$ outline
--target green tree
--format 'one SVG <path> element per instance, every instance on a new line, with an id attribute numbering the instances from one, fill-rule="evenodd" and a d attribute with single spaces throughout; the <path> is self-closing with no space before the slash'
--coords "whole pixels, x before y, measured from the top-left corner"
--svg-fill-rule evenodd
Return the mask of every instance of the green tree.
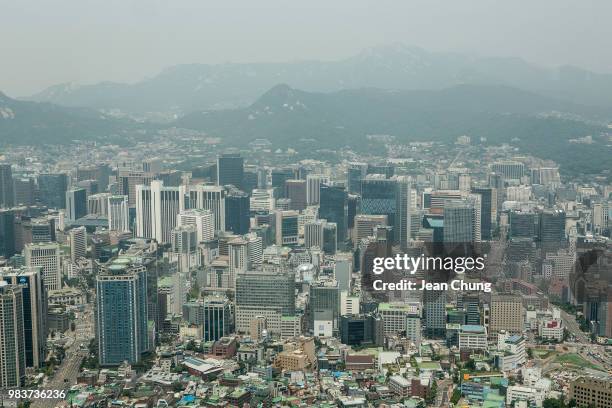
<path id="1" fill-rule="evenodd" d="M 450 402 L 453 404 L 457 404 L 461 398 L 461 392 L 459 388 L 455 388 L 451 397 Z"/>
<path id="2" fill-rule="evenodd" d="M 434 380 L 432 385 L 429 389 L 426 394 L 425 401 L 427 405 L 431 405 L 434 404 L 437 396 L 437 384 Z"/>

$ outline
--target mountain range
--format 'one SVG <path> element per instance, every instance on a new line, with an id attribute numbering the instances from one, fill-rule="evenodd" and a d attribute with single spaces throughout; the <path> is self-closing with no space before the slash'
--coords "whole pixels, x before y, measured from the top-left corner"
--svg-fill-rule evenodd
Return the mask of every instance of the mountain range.
<path id="1" fill-rule="evenodd" d="M 121 142 L 126 132 L 134 131 L 140 128 L 146 128 L 146 125 L 129 120 L 110 117 L 92 109 L 84 108 L 65 107 L 54 104 L 15 100 L 0 92 L 0 144 L 58 144 L 67 143 L 73 140 L 92 140 L 100 138 L 110 141 L 116 141 Z"/>
<path id="2" fill-rule="evenodd" d="M 166 69 L 155 77 L 131 84 L 109 82 L 80 86 L 69 84 L 56 85 L 26 99 L 41 102 L 51 102 L 59 105 L 100 109 L 118 109 L 127 113 L 140 114 L 148 112 L 173 112 L 180 115 L 196 111 L 250 106 L 261 95 L 277 84 L 285 83 L 295 88 L 313 92 L 333 92 L 345 89 L 372 88 L 403 90 L 439 90 L 462 84 L 481 85 L 501 85 L 519 88 L 545 96 L 587 105 L 612 107 L 612 75 L 595 73 L 575 67 L 565 66 L 552 69 L 535 66 L 517 58 L 487 58 L 455 53 L 429 52 L 419 48 L 396 44 L 368 49 L 353 57 L 336 61 L 309 61 L 278 63 L 242 63 L 177 65 Z"/>
<path id="3" fill-rule="evenodd" d="M 607 168 L 612 150 L 606 141 L 606 128 L 600 124 L 576 119 L 582 115 L 603 115 L 609 117 L 612 109 L 587 107 L 504 86 L 462 85 L 440 90 L 393 91 L 367 88 L 326 93 L 316 93 L 299 90 L 286 85 L 278 85 L 267 92 L 247 108 L 202 111 L 190 113 L 174 122 L 173 126 L 201 131 L 212 137 L 220 137 L 225 145 L 239 146 L 260 138 L 268 139 L 276 147 L 291 147 L 303 152 L 348 147 L 361 152 L 375 152 L 385 148 L 378 142 L 372 142 L 368 135 L 392 135 L 399 142 L 430 141 L 453 142 L 459 135 L 470 135 L 476 143 L 492 144 L 511 143 L 526 153 L 564 163 L 564 169 L 587 173 L 600 171 Z M 595 143 L 591 145 L 574 144 L 569 140 L 579 138 L 592 135 Z"/>

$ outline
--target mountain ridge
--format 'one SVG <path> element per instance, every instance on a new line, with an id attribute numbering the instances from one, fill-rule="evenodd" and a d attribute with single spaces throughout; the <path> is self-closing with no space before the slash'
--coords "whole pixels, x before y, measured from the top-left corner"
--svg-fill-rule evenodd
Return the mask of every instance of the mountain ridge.
<path id="1" fill-rule="evenodd" d="M 26 99 L 51 102 L 67 106 L 83 106 L 98 109 L 118 109 L 132 113 L 155 112 L 174 112 L 180 114 L 201 110 L 247 107 L 267 90 L 279 83 L 286 83 L 295 88 L 316 92 L 329 92 L 366 87 L 406 90 L 425 89 L 442 89 L 461 84 L 488 85 L 506 85 L 577 103 L 612 107 L 612 74 L 600 74 L 569 66 L 551 69 L 535 66 L 517 57 L 479 57 L 458 53 L 430 52 L 420 48 L 394 44 L 367 49 L 351 57 L 335 61 L 298 61 L 282 63 L 264 63 L 185 64 L 168 67 L 155 76 L 132 84 L 109 82 L 80 86 L 69 84 L 56 85 Z"/>

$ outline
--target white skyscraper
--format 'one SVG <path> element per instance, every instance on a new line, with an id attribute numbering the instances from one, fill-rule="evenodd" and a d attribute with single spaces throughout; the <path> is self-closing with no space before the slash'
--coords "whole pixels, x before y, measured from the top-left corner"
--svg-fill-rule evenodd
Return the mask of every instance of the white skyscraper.
<path id="1" fill-rule="evenodd" d="M 151 194 L 151 190 L 149 186 L 137 185 L 136 188 L 136 236 L 143 238 L 153 238 L 152 225 L 152 217 Z"/>
<path id="2" fill-rule="evenodd" d="M 24 247 L 26 267 L 41 267 L 43 280 L 46 290 L 52 290 L 61 289 L 62 285 L 60 248 L 58 243 L 50 243 L 28 244 Z"/>
<path id="3" fill-rule="evenodd" d="M 128 196 L 124 195 L 108 196 L 108 212 L 109 230 L 114 231 L 129 231 L 129 223 L 128 200 Z"/>
<path id="4" fill-rule="evenodd" d="M 323 237 L 324 229 L 326 222 L 325 220 L 316 220 L 311 222 L 307 222 L 304 226 L 304 246 L 307 248 L 316 247 L 323 248 Z"/>
<path id="5" fill-rule="evenodd" d="M 214 231 L 225 231 L 225 189 L 220 186 L 214 186 L 198 185 L 196 186 L 191 186 L 189 192 L 190 208 L 210 210 L 213 214 L 214 218 Z"/>
<path id="6" fill-rule="evenodd" d="M 178 226 L 190 225 L 194 225 L 196 230 L 198 242 L 205 242 L 213 239 L 214 235 L 214 215 L 211 210 L 197 209 L 188 209 L 180 212 L 178 216 Z"/>
<path id="7" fill-rule="evenodd" d="M 248 242 L 241 238 L 235 238 L 228 243 L 229 261 L 229 281 L 232 288 L 234 288 L 237 274 L 248 270 Z"/>
<path id="8" fill-rule="evenodd" d="M 71 229 L 69 232 L 70 241 L 71 259 L 73 262 L 80 258 L 86 258 L 87 252 L 87 232 L 84 226 L 79 227 Z"/>
<path id="9" fill-rule="evenodd" d="M 152 180 L 150 187 L 142 186 L 137 186 L 136 212 L 137 226 L 137 236 L 147 238 L 153 238 L 159 243 L 163 244 L 171 242 L 171 234 L 172 230 L 177 224 L 177 216 L 185 207 L 185 186 L 173 187 L 164 187 L 163 182 L 158 180 Z"/>
<path id="10" fill-rule="evenodd" d="M 481 195 L 477 194 L 470 194 L 468 197 L 468 201 L 472 202 L 473 208 L 473 238 L 474 242 L 481 242 L 482 230 L 482 225 L 481 227 L 482 221 L 481 219 L 482 215 L 482 204 Z"/>
<path id="11" fill-rule="evenodd" d="M 244 236 L 247 241 L 247 246 L 248 256 L 249 268 L 255 268 L 261 265 L 263 260 L 263 242 L 261 237 L 254 233 L 250 233 Z"/>
<path id="12" fill-rule="evenodd" d="M 320 189 L 320 185 L 329 183 L 329 177 L 319 174 L 309 174 L 306 179 L 307 185 L 307 205 L 314 205 L 319 204 Z"/>

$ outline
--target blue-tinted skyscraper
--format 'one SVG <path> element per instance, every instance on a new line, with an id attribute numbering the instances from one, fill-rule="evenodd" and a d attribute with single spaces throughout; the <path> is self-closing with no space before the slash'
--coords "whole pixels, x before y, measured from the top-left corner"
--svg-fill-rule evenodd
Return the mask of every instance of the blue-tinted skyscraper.
<path id="1" fill-rule="evenodd" d="M 96 300 L 97 308 L 96 331 L 99 350 L 99 359 L 100 365 L 120 365 L 124 360 L 134 364 L 139 361 L 143 352 L 149 349 L 147 330 L 148 318 L 147 295 L 147 275 L 145 266 L 133 264 L 128 260 L 120 258 L 105 266 L 97 278 L 96 285 Z"/>
<path id="2" fill-rule="evenodd" d="M 0 281 L 4 280 L 7 284 L 18 285 L 22 288 L 24 338 L 25 348 L 26 366 L 37 368 L 41 367 L 45 360 L 47 332 L 47 299 L 46 290 L 42 278 L 42 270 L 38 267 L 16 269 L 8 268 L 0 270 Z"/>
<path id="3" fill-rule="evenodd" d="M 319 219 L 324 219 L 331 223 L 335 223 L 337 228 L 337 238 L 338 244 L 342 247 L 347 235 L 347 204 L 348 194 L 343 186 L 322 184 L 320 190 L 320 196 Z"/>
<path id="4" fill-rule="evenodd" d="M 397 181 L 393 179 L 389 179 L 381 174 L 373 174 L 366 177 L 361 183 L 361 213 L 369 215 L 387 215 L 388 225 L 396 229 L 396 217 L 398 206 L 398 194 Z"/>

